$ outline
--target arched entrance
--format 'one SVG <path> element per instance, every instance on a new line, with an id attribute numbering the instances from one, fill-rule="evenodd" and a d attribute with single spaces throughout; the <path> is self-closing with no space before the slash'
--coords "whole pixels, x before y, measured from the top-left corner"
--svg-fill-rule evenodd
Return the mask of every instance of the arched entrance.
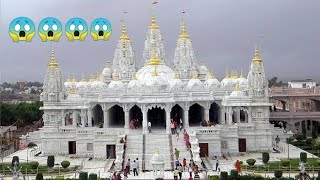
<path id="1" fill-rule="evenodd" d="M 103 124 L 103 120 L 104 116 L 103 115 L 103 111 L 101 105 L 97 104 L 98 105 L 94 106 L 93 111 L 93 116 L 91 120 L 92 122 L 92 126 L 94 127 L 98 127 L 102 125 Z"/>
<path id="2" fill-rule="evenodd" d="M 196 103 L 191 106 L 190 105 L 189 112 L 189 126 L 200 126 L 200 124 L 204 118 L 204 108 L 200 105 Z"/>
<path id="3" fill-rule="evenodd" d="M 124 113 L 123 108 L 118 105 L 115 105 L 108 110 L 109 122 L 109 127 L 124 127 L 125 122 L 124 117 Z"/>
<path id="4" fill-rule="evenodd" d="M 180 124 L 180 118 L 183 123 L 184 118 L 183 115 L 183 110 L 177 103 L 176 105 L 172 107 L 170 114 L 170 119 L 177 122 L 178 124 L 179 126 Z"/>
<path id="5" fill-rule="evenodd" d="M 240 122 L 243 123 L 248 123 L 248 114 L 246 110 L 242 109 L 240 111 Z"/>
<path id="6" fill-rule="evenodd" d="M 214 103 L 213 102 L 210 106 L 209 112 L 209 116 L 210 122 L 212 122 L 213 125 L 218 124 L 219 124 L 219 114 L 220 108 L 218 104 Z"/>
<path id="7" fill-rule="evenodd" d="M 142 126 L 142 120 L 143 118 L 141 108 L 136 105 L 135 105 L 130 109 L 129 114 L 129 127 L 132 129 L 141 128 Z"/>
<path id="8" fill-rule="evenodd" d="M 152 107 L 152 108 L 148 110 L 147 116 L 148 122 L 151 122 L 151 127 L 154 128 L 166 128 L 166 121 L 165 110 L 160 108 L 161 107 Z"/>

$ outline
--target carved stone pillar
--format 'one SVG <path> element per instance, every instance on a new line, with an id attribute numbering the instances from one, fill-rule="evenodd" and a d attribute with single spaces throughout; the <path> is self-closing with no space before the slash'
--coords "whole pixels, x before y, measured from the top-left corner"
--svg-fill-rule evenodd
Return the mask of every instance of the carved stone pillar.
<path id="1" fill-rule="evenodd" d="M 238 107 L 236 110 L 236 121 L 237 123 L 241 123 L 240 118 L 240 110 Z"/>
<path id="2" fill-rule="evenodd" d="M 129 128 L 129 122 L 130 124 L 129 116 L 129 109 L 127 104 L 125 104 L 123 108 L 124 109 L 124 113 L 125 123 L 124 128 L 128 130 Z"/>
<path id="3" fill-rule="evenodd" d="M 227 122 L 228 125 L 232 124 L 232 118 L 233 112 L 232 107 L 228 107 L 227 116 L 228 117 Z"/>
<path id="4" fill-rule="evenodd" d="M 88 123 L 88 127 L 92 127 L 92 108 L 90 108 L 86 111 L 89 111 L 87 112 L 88 116 L 87 123 Z"/>
<path id="5" fill-rule="evenodd" d="M 184 123 L 184 128 L 189 128 L 189 103 L 187 103 L 185 104 L 184 113 L 184 118 L 183 121 L 184 119 L 183 125 Z"/>
<path id="6" fill-rule="evenodd" d="M 224 108 L 221 107 L 219 111 L 221 111 L 219 113 L 218 124 L 226 124 L 225 121 L 225 112 Z"/>
<path id="7" fill-rule="evenodd" d="M 109 105 L 105 104 L 102 106 L 103 111 L 104 119 L 103 127 L 106 128 L 110 127 L 109 126 L 109 116 L 108 112 L 109 108 Z"/>
<path id="8" fill-rule="evenodd" d="M 209 121 L 210 121 L 209 112 L 209 108 L 205 108 L 205 113 L 204 120 Z"/>
<path id="9" fill-rule="evenodd" d="M 61 123 L 62 127 L 65 127 L 66 124 L 65 120 L 66 122 L 66 117 L 65 119 L 66 115 L 64 111 L 65 110 L 61 110 Z"/>
<path id="10" fill-rule="evenodd" d="M 143 134 L 148 134 L 148 123 L 147 114 L 148 110 L 145 104 L 144 106 L 143 104 L 142 109 L 143 119 L 142 126 Z"/>
<path id="11" fill-rule="evenodd" d="M 72 126 L 77 126 L 77 120 L 78 114 L 76 110 L 73 110 L 72 118 L 73 122 L 72 121 Z"/>
<path id="12" fill-rule="evenodd" d="M 170 124 L 170 114 L 172 107 L 172 105 L 171 104 L 167 104 L 165 108 L 166 114 L 166 133 L 169 134 L 171 133 Z"/>

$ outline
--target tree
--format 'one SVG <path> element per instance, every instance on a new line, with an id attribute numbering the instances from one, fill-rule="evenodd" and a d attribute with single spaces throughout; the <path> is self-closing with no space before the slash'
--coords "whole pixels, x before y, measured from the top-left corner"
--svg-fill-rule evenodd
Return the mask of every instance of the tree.
<path id="1" fill-rule="evenodd" d="M 316 139 L 317 137 L 316 126 L 313 126 L 312 129 L 312 139 Z"/>
<path id="2" fill-rule="evenodd" d="M 306 125 L 303 121 L 302 126 L 302 134 L 305 140 L 306 138 Z"/>
<path id="3" fill-rule="evenodd" d="M 55 160 L 54 156 L 48 156 L 47 161 L 47 166 L 50 168 L 54 167 L 54 164 Z"/>

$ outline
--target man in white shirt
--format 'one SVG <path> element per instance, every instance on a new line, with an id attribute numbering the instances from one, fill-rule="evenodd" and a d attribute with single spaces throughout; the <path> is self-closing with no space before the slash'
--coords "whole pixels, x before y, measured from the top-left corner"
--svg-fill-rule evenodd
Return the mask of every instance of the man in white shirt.
<path id="1" fill-rule="evenodd" d="M 151 122 L 149 120 L 148 125 L 148 130 L 150 134 L 151 132 Z"/>

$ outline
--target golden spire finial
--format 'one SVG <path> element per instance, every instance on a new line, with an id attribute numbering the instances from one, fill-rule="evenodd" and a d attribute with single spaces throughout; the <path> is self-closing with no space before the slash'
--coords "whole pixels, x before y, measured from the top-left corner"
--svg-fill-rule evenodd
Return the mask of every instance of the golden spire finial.
<path id="1" fill-rule="evenodd" d="M 92 74 L 90 74 L 89 82 L 94 82 L 95 80 L 95 76 Z"/>
<path id="2" fill-rule="evenodd" d="M 211 71 L 207 70 L 207 73 L 210 79 L 215 79 L 215 77 Z"/>
<path id="3" fill-rule="evenodd" d="M 51 60 L 49 64 L 48 63 L 48 67 L 58 67 L 58 64 L 55 59 L 54 50 L 52 50 L 51 55 Z"/>
<path id="4" fill-rule="evenodd" d="M 179 79 L 179 74 L 176 68 L 174 70 L 174 79 Z"/>
<path id="5" fill-rule="evenodd" d="M 73 74 L 72 78 L 72 82 L 77 82 L 75 75 Z"/>
<path id="6" fill-rule="evenodd" d="M 235 91 L 240 91 L 240 86 L 238 82 L 236 85 Z"/>
<path id="7" fill-rule="evenodd" d="M 137 77 L 137 73 L 135 69 L 133 72 L 132 78 L 133 80 L 137 80 L 138 78 Z"/>
<path id="8" fill-rule="evenodd" d="M 150 59 L 149 60 L 148 65 L 160 65 L 161 63 L 159 58 L 158 57 L 157 50 L 155 44 L 153 44 L 152 47 L 151 51 L 152 49 L 152 54 Z"/>
<path id="9" fill-rule="evenodd" d="M 73 86 L 70 92 L 70 94 L 76 94 L 76 87 Z"/>
<path id="10" fill-rule="evenodd" d="M 192 79 L 197 79 L 198 78 L 198 74 L 197 70 L 193 70 L 192 73 Z"/>
<path id="11" fill-rule="evenodd" d="M 186 29 L 186 26 L 184 22 L 185 21 L 182 21 L 181 30 L 181 35 L 180 33 L 179 38 L 189 38 L 189 34 L 188 36 Z"/>
<path id="12" fill-rule="evenodd" d="M 154 71 L 152 72 L 152 76 L 158 76 L 157 67 L 158 66 L 154 66 Z"/>
<path id="13" fill-rule="evenodd" d="M 118 81 L 119 79 L 119 73 L 117 72 L 115 72 L 113 76 L 113 80 Z"/>
<path id="14" fill-rule="evenodd" d="M 86 82 L 86 79 L 83 72 L 82 75 L 80 82 Z"/>
<path id="15" fill-rule="evenodd" d="M 232 71 L 231 76 L 232 79 L 237 79 L 238 77 L 236 69 L 235 71 Z"/>
<path id="16" fill-rule="evenodd" d="M 149 29 L 159 29 L 159 27 L 156 22 L 156 18 L 154 14 L 153 14 L 151 19 L 151 23 L 149 27 Z"/>
<path id="17" fill-rule="evenodd" d="M 126 26 L 123 20 L 122 21 L 122 33 L 120 37 L 120 40 L 129 40 L 129 36 L 128 38 L 126 31 Z"/>
<path id="18" fill-rule="evenodd" d="M 226 72 L 225 78 L 231 78 L 229 76 L 228 69 L 227 67 Z"/>
<path id="19" fill-rule="evenodd" d="M 72 77 L 71 79 L 70 74 L 68 74 L 67 77 L 66 82 L 71 82 L 72 81 Z"/>
<path id="20" fill-rule="evenodd" d="M 255 50 L 254 59 L 253 57 L 253 62 L 258 63 L 262 62 L 262 60 L 260 56 L 260 53 L 258 47 L 256 47 Z"/>

